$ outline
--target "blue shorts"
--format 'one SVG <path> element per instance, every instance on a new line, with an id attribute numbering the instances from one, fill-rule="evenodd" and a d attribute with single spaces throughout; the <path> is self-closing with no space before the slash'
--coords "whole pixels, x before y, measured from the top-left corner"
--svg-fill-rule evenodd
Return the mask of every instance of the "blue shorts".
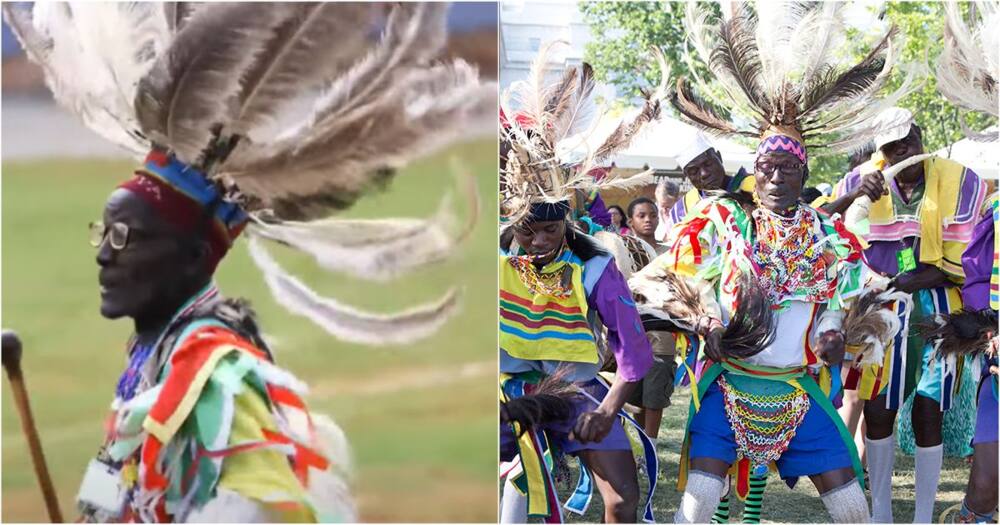
<path id="1" fill-rule="evenodd" d="M 811 402 L 810 407 L 786 450 L 776 462 L 780 477 L 787 479 L 819 474 L 837 469 L 853 467 L 850 454 L 835 424 L 816 402 Z M 701 402 L 700 409 L 693 418 L 689 428 L 689 458 L 708 457 L 718 459 L 730 464 L 736 461 L 736 443 L 732 427 L 726 415 L 722 393 L 716 381 L 712 383 Z"/>
<path id="2" fill-rule="evenodd" d="M 996 393 L 994 389 L 996 381 L 994 377 L 990 376 L 986 376 L 980 383 L 978 397 L 977 418 L 974 436 L 972 442 L 973 445 L 984 443 L 998 443 L 998 402 Z"/>
<path id="3" fill-rule="evenodd" d="M 942 390 L 941 365 L 941 360 L 933 357 L 934 351 L 932 345 L 924 345 L 923 349 L 920 378 L 916 388 L 917 393 L 923 396 L 940 402 Z"/>

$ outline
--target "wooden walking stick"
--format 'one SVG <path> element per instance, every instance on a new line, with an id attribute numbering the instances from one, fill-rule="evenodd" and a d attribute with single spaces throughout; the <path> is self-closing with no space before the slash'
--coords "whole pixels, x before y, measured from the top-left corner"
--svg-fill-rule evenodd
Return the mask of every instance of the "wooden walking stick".
<path id="1" fill-rule="evenodd" d="M 40 485 L 49 517 L 52 522 L 59 523 L 63 522 L 56 495 L 45 460 L 40 441 L 30 408 L 28 397 L 20 364 L 22 352 L 22 345 L 15 332 L 3 330 L 2 338 L 2 365 L 7 374 L 21 422 L 23 431 L 27 441 L 36 475 Z"/>

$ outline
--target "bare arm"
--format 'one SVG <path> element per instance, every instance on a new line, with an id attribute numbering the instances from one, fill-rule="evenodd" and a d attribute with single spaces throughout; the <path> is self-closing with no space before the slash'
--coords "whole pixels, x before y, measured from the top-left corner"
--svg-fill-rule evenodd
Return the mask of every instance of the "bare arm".
<path id="1" fill-rule="evenodd" d="M 947 276 L 943 271 L 936 267 L 928 267 L 921 270 L 903 273 L 896 276 L 890 283 L 891 286 L 903 292 L 911 294 L 922 289 L 929 289 L 942 286 L 950 282 Z"/>

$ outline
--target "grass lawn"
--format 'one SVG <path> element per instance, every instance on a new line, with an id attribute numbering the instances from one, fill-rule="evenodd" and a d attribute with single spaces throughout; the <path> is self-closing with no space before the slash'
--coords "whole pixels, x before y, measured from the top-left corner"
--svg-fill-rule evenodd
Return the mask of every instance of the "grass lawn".
<path id="1" fill-rule="evenodd" d="M 437 298 L 451 284 L 464 288 L 463 311 L 434 337 L 410 346 L 376 348 L 340 343 L 304 319 L 285 312 L 272 299 L 241 242 L 222 263 L 217 278 L 224 294 L 249 298 L 257 310 L 265 331 L 276 340 L 277 360 L 313 387 L 309 400 L 314 410 L 329 414 L 343 426 L 353 446 L 356 469 L 356 495 L 365 521 L 495 521 L 496 517 L 496 183 L 496 141 L 482 141 L 412 166 L 394 180 L 387 191 L 365 198 L 345 217 L 428 216 L 435 211 L 443 190 L 455 186 L 447 160 L 454 155 L 478 181 L 482 213 L 471 240 L 454 260 L 388 284 L 361 282 L 321 272 L 311 261 L 274 249 L 286 267 L 321 292 L 362 308 L 389 311 Z M 75 519 L 75 496 L 85 466 L 102 441 L 102 427 L 124 359 L 123 350 L 132 325 L 126 320 L 108 321 L 99 316 L 95 251 L 87 243 L 87 222 L 99 219 L 105 197 L 135 167 L 130 162 L 56 160 L 30 163 L 2 163 L 2 326 L 19 332 L 25 347 L 23 366 L 34 413 L 65 518 Z M 7 384 L 2 387 L 2 521 L 45 522 L 46 516 Z"/>
<path id="2" fill-rule="evenodd" d="M 654 514 L 659 523 L 671 523 L 682 496 L 676 489 L 680 452 L 690 399 L 690 391 L 686 388 L 678 388 L 672 396 L 673 405 L 665 410 L 659 436 L 658 453 L 661 473 L 654 499 Z M 791 489 L 772 472 L 763 500 L 762 522 L 827 523 L 830 518 L 812 483 L 806 478 L 800 479 L 795 488 Z M 914 507 L 914 465 L 912 456 L 905 456 L 897 451 L 893 481 L 893 509 L 895 522 L 909 523 L 912 519 Z M 935 523 L 943 510 L 962 501 L 970 468 L 963 459 L 945 457 L 934 515 Z M 596 494 L 587 513 L 582 517 L 567 513 L 569 521 L 595 523 L 603 520 L 603 504 Z M 731 505 L 731 522 L 738 523 L 742 516 L 742 503 L 734 501 Z M 646 481 L 640 475 L 641 505 L 645 502 Z M 572 487 L 560 487 L 560 494 L 570 495 Z M 576 483 L 574 471 L 570 483 Z M 575 468 L 575 461 L 570 461 L 571 468 Z"/>

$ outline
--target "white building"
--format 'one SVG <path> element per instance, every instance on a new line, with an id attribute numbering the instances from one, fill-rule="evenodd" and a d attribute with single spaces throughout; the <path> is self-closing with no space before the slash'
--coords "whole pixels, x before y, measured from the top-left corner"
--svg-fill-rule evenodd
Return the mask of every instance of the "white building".
<path id="1" fill-rule="evenodd" d="M 585 46 L 591 39 L 590 28 L 584 21 L 576 2 L 525 0 L 506 0 L 500 3 L 499 62 L 501 89 L 505 89 L 513 82 L 527 78 L 532 60 L 546 43 L 558 40 L 568 42 L 567 46 L 558 46 L 552 55 L 552 71 L 560 71 L 567 66 L 582 64 Z M 608 101 L 616 98 L 614 86 L 599 86 L 595 93 Z"/>

